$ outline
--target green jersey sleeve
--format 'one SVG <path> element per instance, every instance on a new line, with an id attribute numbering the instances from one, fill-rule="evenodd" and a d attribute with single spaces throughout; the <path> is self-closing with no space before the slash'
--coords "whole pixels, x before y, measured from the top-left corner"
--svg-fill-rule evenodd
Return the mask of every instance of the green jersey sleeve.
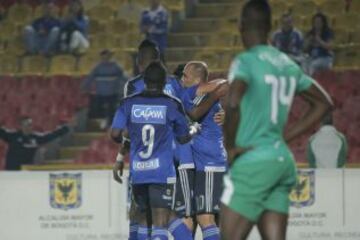
<path id="1" fill-rule="evenodd" d="M 238 80 L 240 79 L 246 82 L 247 84 L 250 80 L 249 66 L 248 68 L 247 63 L 246 59 L 243 54 L 241 54 L 234 59 L 229 70 L 228 81 L 229 79 L 230 83 L 237 79 Z"/>
<path id="2" fill-rule="evenodd" d="M 299 71 L 301 71 L 299 79 L 297 82 L 296 91 L 298 93 L 306 90 L 310 88 L 310 86 L 316 81 L 309 76 L 302 72 L 302 70 Z"/>

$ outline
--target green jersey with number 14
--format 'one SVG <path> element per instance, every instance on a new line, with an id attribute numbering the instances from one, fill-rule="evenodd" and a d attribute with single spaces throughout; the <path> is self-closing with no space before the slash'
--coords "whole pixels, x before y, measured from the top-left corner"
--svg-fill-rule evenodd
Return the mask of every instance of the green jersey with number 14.
<path id="1" fill-rule="evenodd" d="M 229 82 L 240 80 L 247 84 L 247 89 L 242 99 L 240 110 L 240 125 L 237 129 L 236 141 L 236 145 L 241 147 L 252 146 L 252 147 L 270 144 L 280 140 L 283 141 L 283 131 L 287 121 L 289 112 L 295 93 L 303 91 L 309 88 L 312 84 L 313 80 L 302 72 L 299 66 L 295 63 L 285 54 L 270 46 L 264 45 L 259 45 L 240 54 L 235 58 L 229 71 Z"/>

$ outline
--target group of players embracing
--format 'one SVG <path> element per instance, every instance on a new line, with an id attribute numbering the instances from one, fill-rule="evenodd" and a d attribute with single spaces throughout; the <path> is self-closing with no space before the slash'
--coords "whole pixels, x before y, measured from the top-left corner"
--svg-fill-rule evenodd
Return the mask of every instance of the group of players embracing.
<path id="1" fill-rule="evenodd" d="M 216 79 L 208 82 L 208 71 L 206 63 L 198 61 L 192 61 L 186 64 L 179 79 L 168 75 L 160 60 L 158 48 L 151 42 L 146 40 L 139 46 L 137 62 L 141 74 L 128 82 L 125 87 L 125 97 L 121 102 L 113 121 L 111 132 L 112 139 L 122 145 L 114 169 L 114 178 L 121 182 L 124 155 L 130 152 L 130 179 L 131 193 L 130 228 L 129 240 L 143 240 L 147 239 L 158 240 L 168 239 L 169 233 L 177 240 L 194 239 L 195 226 L 200 226 L 204 240 L 245 240 L 253 227 L 257 226 L 262 238 L 268 240 L 285 240 L 289 207 L 289 193 L 296 182 L 296 164 L 287 144 L 313 127 L 328 113 L 332 110 L 332 102 L 326 92 L 310 77 L 303 73 L 300 67 L 287 56 L 266 43 L 271 29 L 271 9 L 267 0 L 249 0 L 243 7 L 239 24 L 239 30 L 246 50 L 237 56 L 230 67 L 228 80 Z M 301 119 L 285 132 L 285 127 L 295 94 L 309 104 Z M 226 117 L 219 100 L 225 96 Z"/>
<path id="2" fill-rule="evenodd" d="M 180 72 L 183 77 L 168 75 L 166 69 L 159 59 L 160 54 L 155 44 L 145 39 L 140 45 L 138 51 L 137 63 L 141 74 L 126 83 L 124 93 L 125 98 L 121 102 L 113 120 L 111 135 L 113 140 L 123 145 L 114 168 L 114 177 L 121 182 L 118 172 L 123 166 L 122 160 L 125 153 L 130 152 L 130 182 L 131 188 L 130 239 L 168 239 L 168 231 L 177 239 L 181 240 L 193 239 L 194 220 L 200 225 L 205 239 L 219 239 L 219 230 L 214 219 L 219 211 L 223 175 L 227 168 L 227 159 L 223 141 L 222 125 L 224 120 L 224 112 L 219 101 L 221 97 L 227 94 L 228 84 L 226 80 L 218 79 L 208 82 L 208 68 L 205 62 L 195 61 L 187 63 Z"/>

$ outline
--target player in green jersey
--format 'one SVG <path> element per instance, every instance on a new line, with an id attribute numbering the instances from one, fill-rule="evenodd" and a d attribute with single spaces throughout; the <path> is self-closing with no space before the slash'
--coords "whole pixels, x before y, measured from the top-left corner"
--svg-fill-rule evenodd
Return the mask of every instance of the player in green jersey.
<path id="1" fill-rule="evenodd" d="M 288 142 L 294 139 L 320 121 L 327 112 L 331 110 L 332 106 L 331 100 L 323 89 L 313 80 L 304 74 L 298 66 L 284 54 L 266 44 L 271 27 L 271 10 L 266 0 L 252 0 L 245 4 L 243 9 L 239 28 L 246 51 L 238 55 L 234 60 L 229 72 L 230 90 L 227 107 L 227 115 L 225 124 L 226 146 L 231 167 L 224 179 L 225 188 L 222 196 L 221 219 L 221 232 L 223 240 L 245 239 L 255 224 L 257 226 L 263 239 L 272 240 L 280 240 L 285 239 L 289 204 L 288 194 L 296 181 L 296 169 L 293 156 L 287 146 Z M 284 129 L 292 102 L 295 94 L 299 94 L 310 106 L 301 120 L 293 125 L 290 131 L 284 133 Z"/>

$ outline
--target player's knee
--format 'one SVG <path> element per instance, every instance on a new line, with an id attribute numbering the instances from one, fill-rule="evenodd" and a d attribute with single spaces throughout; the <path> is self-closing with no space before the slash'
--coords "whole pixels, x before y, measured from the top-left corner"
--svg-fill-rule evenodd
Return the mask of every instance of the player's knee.
<path id="1" fill-rule="evenodd" d="M 185 217 L 187 218 L 183 218 L 183 221 L 184 223 L 188 228 L 189 229 L 192 231 L 194 228 L 194 222 L 192 218 L 190 217 Z"/>
<path id="2" fill-rule="evenodd" d="M 133 216 L 133 219 L 140 224 L 146 226 L 148 224 L 146 212 L 144 212 L 136 211 Z"/>
<path id="3" fill-rule="evenodd" d="M 168 227 L 167 226 L 169 222 L 170 215 L 170 211 L 167 209 L 155 208 L 157 209 L 152 209 L 152 222 L 154 226 L 164 227 Z"/>
<path id="4" fill-rule="evenodd" d="M 216 224 L 215 223 L 215 219 L 214 215 L 210 214 L 200 214 L 202 215 L 197 215 L 196 219 L 199 224 L 202 228 L 212 225 Z"/>

